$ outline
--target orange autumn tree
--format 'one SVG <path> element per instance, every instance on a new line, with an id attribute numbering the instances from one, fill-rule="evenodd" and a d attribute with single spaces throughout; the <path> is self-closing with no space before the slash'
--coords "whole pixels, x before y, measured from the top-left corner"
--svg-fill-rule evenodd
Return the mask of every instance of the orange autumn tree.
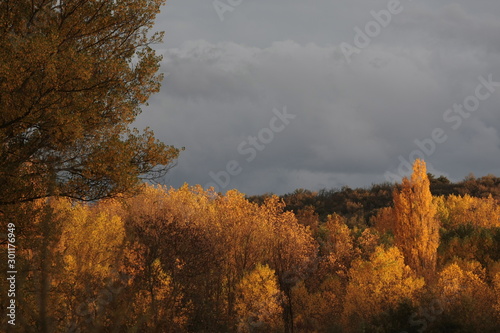
<path id="1" fill-rule="evenodd" d="M 238 320 L 238 332 L 267 332 L 278 331 L 278 327 L 282 329 L 281 321 L 282 309 L 280 305 L 280 301 L 281 293 L 278 287 L 277 279 L 274 271 L 266 265 L 262 265 L 258 264 L 255 268 L 245 276 L 237 285 L 236 312 Z"/>
<path id="2" fill-rule="evenodd" d="M 372 216 L 370 220 L 375 229 L 382 234 L 389 232 L 394 230 L 395 213 L 393 207 L 383 207 L 377 211 L 376 215 Z"/>
<path id="3" fill-rule="evenodd" d="M 294 332 L 293 320 L 294 318 L 292 294 L 292 288 L 300 281 L 304 279 L 313 268 L 318 246 L 311 234 L 309 227 L 299 224 L 293 212 L 284 212 L 285 204 L 276 195 L 267 199 L 261 208 L 265 220 L 271 224 L 272 232 L 269 247 L 269 257 L 270 267 L 275 270 L 278 280 L 278 285 L 284 296 L 282 300 L 284 328 L 284 332 L 289 333 Z"/>
<path id="4" fill-rule="evenodd" d="M 355 260 L 349 272 L 349 283 L 347 287 L 342 318 L 346 332 L 371 332 L 375 330 L 373 320 L 388 310 L 394 310 L 401 304 L 407 302 L 416 305 L 418 294 L 425 285 L 423 278 L 419 278 L 411 268 L 405 264 L 400 251 L 395 247 L 385 249 L 379 245 L 368 261 L 360 259 Z"/>
<path id="5" fill-rule="evenodd" d="M 132 325 L 142 313 L 147 313 L 147 319 L 140 329 L 166 332 L 201 331 L 233 331 L 248 324 L 253 329 L 253 319 L 256 313 L 266 328 L 282 325 L 285 313 L 290 326 L 292 322 L 291 288 L 306 276 L 316 254 L 316 245 L 308 227 L 298 223 L 293 213 L 283 211 L 284 203 L 277 197 L 270 198 L 261 206 L 246 200 L 243 194 L 235 190 L 229 191 L 224 195 L 196 186 L 185 185 L 179 189 L 145 186 L 142 194 L 125 200 L 126 212 L 124 220 L 129 233 L 131 256 L 136 258 L 130 265 L 137 267 L 132 286 L 137 292 L 128 325 Z M 281 296 L 270 303 L 256 301 L 257 296 L 269 291 L 268 298 L 275 283 Z M 271 289 L 260 290 L 259 278 Z M 256 311 L 263 303 L 268 309 L 263 312 Z M 268 265 L 269 269 L 254 270 L 260 265 Z M 245 291 L 243 287 L 252 287 Z M 275 303 L 280 309 L 274 309 Z"/>
<path id="6" fill-rule="evenodd" d="M 500 227 L 500 207 L 495 199 L 490 195 L 487 197 L 481 198 L 473 197 L 467 194 L 463 196 L 455 195 L 443 196 L 435 198 L 435 200 L 437 207 L 437 212 L 444 228 L 449 229 L 454 229 L 460 226 L 469 225 L 481 228 L 493 228 Z"/>
<path id="7" fill-rule="evenodd" d="M 410 179 L 404 178 L 400 189 L 396 189 L 393 194 L 395 223 L 394 229 L 395 243 L 401 250 L 405 258 L 405 262 L 419 274 L 429 279 L 435 271 L 437 259 L 437 250 L 439 243 L 439 223 L 436 217 L 436 209 L 432 199 L 432 195 L 430 191 L 430 183 L 427 175 L 425 161 L 417 159 L 413 166 L 413 173 Z"/>
<path id="8" fill-rule="evenodd" d="M 479 262 L 473 261 L 458 260 L 446 266 L 438 275 L 437 284 L 440 306 L 442 307 L 443 313 L 440 319 L 446 322 L 447 320 L 457 323 L 463 332 L 497 332 L 499 322 L 495 315 L 495 293 L 494 288 L 491 288 L 486 281 L 486 271 Z"/>
<path id="9" fill-rule="evenodd" d="M 186 185 L 177 190 L 161 187 L 145 186 L 141 194 L 126 200 L 127 211 L 125 219 L 131 241 L 130 247 L 131 267 L 136 267 L 132 288 L 136 290 L 131 301 L 131 316 L 127 325 L 138 325 L 143 331 L 184 332 L 188 320 L 198 314 L 210 317 L 217 306 L 213 306 L 211 312 L 205 303 L 212 305 L 212 292 L 217 286 L 217 275 L 211 273 L 216 270 L 217 258 L 213 237 L 216 233 L 213 227 L 213 201 L 200 186 L 190 188 Z M 138 322 L 145 315 L 145 320 Z M 209 292 L 205 288 L 212 288 Z"/>
<path id="10" fill-rule="evenodd" d="M 343 280 L 347 280 L 347 274 L 352 261 L 359 256 L 359 250 L 355 246 L 351 230 L 349 228 L 346 223 L 346 219 L 338 214 L 328 215 L 327 220 L 323 225 L 323 229 L 325 232 L 325 237 L 322 249 L 322 253 L 325 258 L 325 265 L 333 272 Z"/>
<path id="11" fill-rule="evenodd" d="M 125 287 L 125 279 L 121 280 L 122 256 L 125 237 L 124 222 L 119 216 L 106 211 L 109 206 L 117 205 L 112 201 L 102 201 L 93 206 L 82 203 L 76 203 L 66 199 L 58 199 L 51 202 L 51 206 L 54 211 L 53 218 L 59 220 L 61 225 L 60 238 L 51 256 L 60 257 L 57 268 L 50 277 L 51 283 L 49 302 L 49 310 L 52 316 L 65 319 L 59 321 L 57 326 L 53 323 L 48 327 L 48 331 L 70 330 L 71 327 L 78 327 L 83 330 L 89 330 L 104 326 L 116 315 L 115 311 L 117 290 Z"/>

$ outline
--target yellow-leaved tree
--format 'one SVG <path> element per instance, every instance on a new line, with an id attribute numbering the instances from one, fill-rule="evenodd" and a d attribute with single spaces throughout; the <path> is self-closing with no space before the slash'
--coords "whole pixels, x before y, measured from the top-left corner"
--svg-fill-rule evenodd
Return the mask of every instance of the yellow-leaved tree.
<path id="1" fill-rule="evenodd" d="M 237 332 L 270 332 L 277 331 L 282 325 L 281 315 L 282 313 L 282 308 L 280 303 L 281 293 L 278 287 L 277 279 L 274 271 L 266 265 L 262 265 L 258 264 L 251 272 L 244 276 L 237 286 L 236 296 L 236 305 L 235 307 L 238 320 Z"/>
<path id="2" fill-rule="evenodd" d="M 334 273 L 345 280 L 352 261 L 359 255 L 359 250 L 355 247 L 353 238 L 351 234 L 352 233 L 346 223 L 346 219 L 338 214 L 328 215 L 326 223 L 322 226 L 325 234 L 322 248 L 321 248 L 325 261 L 324 263 L 332 273 Z"/>
<path id="3" fill-rule="evenodd" d="M 437 209 L 438 215 L 442 222 L 443 226 L 447 229 L 454 229 L 460 226 L 471 225 L 475 227 L 490 228 L 500 227 L 500 206 L 494 198 L 490 195 L 485 198 L 478 198 L 465 194 L 464 196 L 452 195 L 445 197 L 437 197 L 435 201 L 437 205 Z"/>
<path id="4" fill-rule="evenodd" d="M 495 291 L 485 281 L 485 271 L 478 262 L 470 261 L 453 263 L 445 267 L 440 273 L 437 285 L 440 298 L 441 305 L 444 311 L 441 320 L 457 323 L 460 325 L 464 332 L 496 332 L 500 323 L 495 315 Z"/>
<path id="5" fill-rule="evenodd" d="M 426 171 L 426 165 L 424 161 L 417 159 L 413 166 L 413 173 L 410 179 L 404 178 L 400 189 L 395 190 L 393 195 L 395 223 L 394 229 L 395 243 L 402 252 L 406 263 L 416 271 L 419 275 L 423 276 L 427 279 L 431 278 L 435 271 L 437 259 L 437 249 L 439 245 L 439 222 L 436 216 L 436 210 L 430 190 L 430 183 Z"/>
<path id="6" fill-rule="evenodd" d="M 294 332 L 294 317 L 292 296 L 292 288 L 312 270 L 317 252 L 318 246 L 311 234 L 310 228 L 298 223 L 293 212 L 284 212 L 284 203 L 277 196 L 273 196 L 265 201 L 264 205 L 261 208 L 265 218 L 271 225 L 272 235 L 269 249 L 270 255 L 269 261 L 271 266 L 276 272 L 280 289 L 284 295 L 282 304 L 283 310 L 284 332 L 289 333 Z"/>
<path id="7" fill-rule="evenodd" d="M 425 281 L 421 278 L 417 277 L 415 273 L 409 266 L 405 265 L 403 257 L 400 251 L 396 247 L 392 247 L 386 250 L 382 247 L 377 247 L 369 261 L 359 259 L 354 262 L 349 272 L 350 281 L 347 287 L 347 292 L 342 317 L 344 323 L 344 327 L 348 328 L 348 332 L 359 332 L 369 327 L 373 319 L 377 316 L 387 311 L 396 309 L 398 305 L 404 302 L 416 303 L 418 292 L 424 287 Z"/>
<path id="8" fill-rule="evenodd" d="M 56 248 L 62 258 L 62 262 L 57 273 L 52 276 L 53 293 L 50 311 L 59 318 L 66 319 L 60 323 L 66 327 L 77 327 L 88 330 L 97 328 L 107 324 L 112 316 L 106 309 L 111 309 L 116 295 L 108 291 L 115 283 L 123 283 L 120 279 L 120 272 L 122 264 L 122 254 L 125 236 L 124 222 L 119 216 L 107 214 L 102 208 L 108 204 L 104 201 L 93 207 L 82 203 L 73 203 L 68 200 L 61 199 L 51 202 L 55 212 L 64 223 L 62 223 L 60 239 Z M 57 329 L 53 327 L 48 331 Z"/>
<path id="9" fill-rule="evenodd" d="M 341 313 L 342 295 L 345 288 L 340 280 L 334 277 L 325 278 L 319 285 L 313 285 L 314 290 L 310 290 L 304 281 L 299 282 L 292 290 L 294 306 L 294 326 L 298 332 L 322 332 L 331 330 L 337 328 L 338 321 Z"/>

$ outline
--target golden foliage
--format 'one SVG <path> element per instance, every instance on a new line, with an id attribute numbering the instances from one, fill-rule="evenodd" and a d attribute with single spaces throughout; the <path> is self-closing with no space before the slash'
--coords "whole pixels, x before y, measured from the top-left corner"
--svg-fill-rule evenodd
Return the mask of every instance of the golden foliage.
<path id="1" fill-rule="evenodd" d="M 112 216 L 102 213 L 83 204 L 72 205 L 68 200 L 60 200 L 53 204 L 60 215 L 64 213 L 64 222 L 62 229 L 61 237 L 58 245 L 58 249 L 63 255 L 63 259 L 65 263 L 65 269 L 70 273 L 75 275 L 75 280 L 85 280 L 81 278 L 92 276 L 98 279 L 102 279 L 108 275 L 112 267 L 117 267 L 119 264 L 116 256 L 120 254 L 120 249 L 123 244 L 125 233 L 123 221 L 119 216 Z"/>
<path id="2" fill-rule="evenodd" d="M 314 206 L 309 205 L 297 211 L 296 217 L 299 223 L 303 225 L 308 226 L 313 234 L 317 233 L 319 225 L 319 217 L 315 210 Z"/>
<path id="3" fill-rule="evenodd" d="M 496 319 L 500 324 L 500 272 L 496 274 L 493 281 L 493 282 L 495 294 L 494 308 L 496 315 Z"/>
<path id="4" fill-rule="evenodd" d="M 163 270 L 171 279 L 172 296 L 168 304 L 176 313 L 185 315 L 196 313 L 199 317 L 193 319 L 190 325 L 208 325 L 216 329 L 218 323 L 230 326 L 238 324 L 234 321 L 236 308 L 237 287 L 243 277 L 257 265 L 266 263 L 270 265 L 278 280 L 280 289 L 288 291 L 308 268 L 316 253 L 316 245 L 308 227 L 298 223 L 293 213 L 283 211 L 283 203 L 276 197 L 271 197 L 261 206 L 249 202 L 240 192 L 233 190 L 221 195 L 205 190 L 199 186 L 190 187 L 186 185 L 177 190 L 173 189 L 145 187 L 141 194 L 126 201 L 126 220 L 129 228 L 133 231 L 134 241 L 140 244 L 136 257 L 137 265 L 142 268 L 138 273 L 144 281 L 155 281 L 148 268 L 159 258 Z M 152 300 L 156 298 L 151 288 L 146 289 Z M 175 314 L 168 321 L 175 322 Z"/>
<path id="5" fill-rule="evenodd" d="M 277 196 L 270 196 L 259 205 L 248 201 L 243 194 L 235 190 L 220 194 L 195 186 L 185 185 L 178 189 L 144 185 L 136 196 L 87 204 L 56 198 L 3 207 L 0 216 L 3 221 L 19 221 L 20 292 L 23 302 L 18 310 L 30 328 L 45 322 L 45 331 L 62 331 L 77 327 L 86 331 L 126 331 L 131 328 L 141 331 L 156 331 L 169 333 L 201 331 L 254 332 L 311 332 L 379 330 L 389 329 L 412 317 L 404 311 L 419 306 L 425 282 L 405 261 L 402 250 L 397 247 L 383 248 L 376 228 L 350 229 L 342 216 L 333 213 L 318 227 L 314 238 L 306 218 L 317 219 L 311 210 L 306 210 L 301 224 L 292 212 L 285 211 L 284 203 Z M 500 279 L 495 254 L 488 252 L 488 242 L 495 242 L 494 229 L 487 231 L 485 250 L 489 256 L 484 269 L 478 262 L 453 258 L 453 238 L 446 239 L 449 253 L 439 253 L 444 263 L 452 261 L 429 286 L 443 304 L 444 312 L 432 320 L 432 325 L 458 324 L 470 332 L 478 327 L 484 331 L 491 330 L 500 318 Z M 405 217 L 408 228 L 423 228 L 422 216 L 433 211 L 424 185 L 426 180 L 421 176 L 405 182 L 402 189 L 395 194 L 396 207 L 392 211 Z M 462 218 L 469 198 L 433 198 L 440 218 Z M 412 236 L 421 241 L 429 241 L 433 237 L 421 238 L 411 229 L 402 236 Z M 461 251 L 473 253 L 475 244 L 472 238 Z M 410 249 L 421 246 L 409 238 Z M 381 211 L 375 220 L 391 215 Z M 485 208 L 494 206 L 485 199 Z M 419 167 L 416 172 L 423 176 L 423 169 Z"/>
<path id="6" fill-rule="evenodd" d="M 360 250 L 361 254 L 364 259 L 368 259 L 375 252 L 376 248 L 380 243 L 380 238 L 379 234 L 376 229 L 370 228 L 366 228 L 362 233 L 358 240 Z"/>
<path id="7" fill-rule="evenodd" d="M 485 198 L 476 198 L 467 194 L 463 196 L 452 195 L 445 197 L 440 197 L 435 199 L 438 208 L 437 212 L 444 227 L 448 229 L 454 229 L 460 226 L 469 224 L 475 227 L 489 228 L 500 227 L 500 206 L 492 196 Z"/>
<path id="8" fill-rule="evenodd" d="M 328 215 L 326 222 L 323 227 L 326 232 L 323 246 L 322 247 L 322 255 L 326 258 L 329 269 L 337 275 L 345 279 L 347 278 L 347 273 L 351 265 L 351 262 L 359 255 L 359 251 L 355 246 L 353 237 L 349 228 L 346 224 L 346 219 L 337 214 Z"/>
<path id="9" fill-rule="evenodd" d="M 140 106 L 145 103 L 151 94 L 158 91 L 163 76 L 157 73 L 161 56 L 156 55 L 150 44 L 161 41 L 162 34 L 149 32 L 163 0 L 80 1 L 21 0 L 0 2 L 0 116 L 0 203 L 13 203 L 56 195 L 89 200 L 112 196 L 129 191 L 138 184 L 139 177 L 156 177 L 165 173 L 180 151 L 156 140 L 152 132 L 146 129 L 142 135 L 136 130 L 129 130 L 129 126 L 140 112 Z"/>
<path id="10" fill-rule="evenodd" d="M 21 255 L 30 257 L 31 263 L 30 273 L 21 284 L 29 289 L 23 298 L 23 308 L 31 310 L 29 315 L 22 318 L 36 322 L 45 322 L 47 331 L 63 331 L 75 325 L 83 329 L 102 324 L 109 320 L 106 306 L 113 302 L 114 296 L 108 289 L 117 290 L 113 286 L 120 276 L 120 269 L 122 265 L 122 253 L 125 236 L 124 222 L 119 216 L 107 213 L 105 209 L 100 210 L 106 205 L 105 201 L 93 206 L 82 203 L 75 203 L 65 199 L 51 198 L 47 200 L 39 200 L 29 205 L 33 209 L 30 221 L 31 225 L 20 238 L 23 243 Z M 57 322 L 48 320 L 52 317 L 60 318 Z"/>
<path id="11" fill-rule="evenodd" d="M 294 320 L 295 326 L 299 332 L 324 332 L 326 328 L 334 326 L 340 314 L 342 306 L 340 297 L 343 293 L 343 288 L 339 279 L 327 278 L 318 286 L 316 286 L 314 293 L 308 289 L 303 281 L 299 282 L 292 290 L 293 304 L 294 312 L 295 316 Z"/>
<path id="12" fill-rule="evenodd" d="M 405 177 L 400 190 L 395 190 L 394 195 L 394 204 L 395 224 L 394 229 L 395 243 L 401 250 L 407 263 L 411 267 L 420 275 L 430 278 L 435 270 L 437 258 L 437 249 L 439 245 L 439 222 L 436 216 L 436 208 L 433 202 L 429 180 L 427 175 L 425 162 L 417 159 L 414 164 L 411 180 Z"/>
<path id="13" fill-rule="evenodd" d="M 299 278 L 313 263 L 318 248 L 317 244 L 312 236 L 309 228 L 299 223 L 292 212 L 283 212 L 284 204 L 276 195 L 267 199 L 261 209 L 264 216 L 263 217 L 270 225 L 272 234 L 270 248 L 271 267 L 275 270 L 279 278 L 280 287 L 285 289 L 285 285 L 292 288 L 295 280 Z"/>
<path id="14" fill-rule="evenodd" d="M 236 287 L 236 303 L 235 308 L 238 320 L 238 332 L 270 332 L 278 329 L 281 325 L 281 315 L 282 309 L 280 303 L 281 293 L 279 289 L 274 271 L 267 266 L 258 264 L 252 271 L 243 277 Z"/>
<path id="15" fill-rule="evenodd" d="M 442 306 L 444 310 L 444 316 L 451 316 L 467 331 L 489 331 L 496 326 L 495 322 L 500 323 L 496 321 L 494 311 L 491 305 L 495 303 L 495 296 L 493 291 L 484 280 L 485 271 L 478 262 L 462 262 L 460 263 L 453 263 L 444 268 L 440 273 L 437 285 Z"/>
<path id="16" fill-rule="evenodd" d="M 396 218 L 395 211 L 393 207 L 385 207 L 378 210 L 376 215 L 371 218 L 371 223 L 375 226 L 376 230 L 383 234 L 390 231 L 394 231 Z"/>
<path id="17" fill-rule="evenodd" d="M 294 323 L 293 316 L 293 300 L 292 289 L 313 267 L 317 253 L 318 246 L 311 233 L 310 228 L 298 223 L 293 212 L 283 212 L 285 204 L 277 196 L 273 196 L 265 200 L 261 208 L 265 220 L 269 222 L 272 230 L 269 246 L 269 261 L 270 265 L 276 272 L 280 289 L 284 295 L 282 304 L 283 310 L 284 332 L 292 332 Z"/>
<path id="18" fill-rule="evenodd" d="M 371 257 L 369 261 L 359 259 L 354 262 L 352 267 L 349 272 L 349 283 L 347 287 L 347 292 L 344 305 L 343 318 L 346 327 L 351 327 L 351 331 L 355 332 L 359 326 L 361 324 L 370 322 L 374 317 L 390 309 L 394 309 L 401 303 L 407 301 L 416 302 L 418 294 L 422 289 L 425 284 L 423 278 L 418 278 L 409 266 L 405 265 L 403 257 L 401 253 L 395 246 L 385 250 L 381 247 L 377 247 L 376 251 Z"/>

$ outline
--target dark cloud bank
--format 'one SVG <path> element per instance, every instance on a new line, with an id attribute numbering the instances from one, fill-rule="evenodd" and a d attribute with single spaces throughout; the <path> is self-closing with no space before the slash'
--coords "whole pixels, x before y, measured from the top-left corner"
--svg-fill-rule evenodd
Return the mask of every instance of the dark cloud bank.
<path id="1" fill-rule="evenodd" d="M 165 179 L 165 183 L 177 187 L 183 183 L 216 184 L 222 191 L 234 188 L 249 194 L 290 192 L 297 188 L 320 189 L 345 185 L 356 187 L 382 182 L 404 170 L 404 162 L 421 155 L 429 162 L 431 172 L 458 180 L 473 172 L 477 175 L 500 174 L 500 117 L 500 33 L 500 23 L 494 14 L 500 12 L 499 1 L 401 1 L 396 11 L 390 15 L 391 1 L 352 1 L 333 4 L 328 1 L 315 1 L 307 4 L 302 1 L 225 1 L 237 5 L 223 13 L 223 22 L 210 1 L 203 4 L 193 0 L 172 0 L 164 7 L 157 28 L 166 31 L 165 45 L 155 46 L 164 57 L 161 70 L 166 76 L 160 93 L 154 96 L 138 120 L 137 127 L 151 126 L 162 141 L 186 148 L 175 167 Z M 347 53 L 346 45 L 352 46 L 356 53 Z"/>

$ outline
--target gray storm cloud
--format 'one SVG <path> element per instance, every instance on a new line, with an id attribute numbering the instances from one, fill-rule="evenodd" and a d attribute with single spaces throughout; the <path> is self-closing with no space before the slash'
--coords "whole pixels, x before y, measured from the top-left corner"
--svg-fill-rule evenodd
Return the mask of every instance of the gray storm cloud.
<path id="1" fill-rule="evenodd" d="M 251 29 L 252 23 L 238 21 L 238 15 L 253 13 L 258 8 L 278 9 L 263 2 L 241 4 L 226 23 L 206 19 L 199 22 L 209 30 L 199 34 L 205 39 L 195 38 L 196 17 L 184 17 L 192 23 L 186 24 L 184 42 L 177 36 L 178 45 L 158 49 L 164 54 L 161 70 L 167 74 L 160 93 L 154 96 L 137 123 L 138 127 L 151 126 L 159 138 L 170 144 L 186 147 L 177 166 L 165 179 L 166 184 L 178 186 L 185 182 L 205 184 L 216 182 L 211 175 L 226 172 L 228 161 L 236 161 L 239 167 L 224 190 L 236 188 L 248 194 L 289 192 L 299 187 L 313 189 L 336 187 L 341 185 L 362 186 L 385 181 L 386 171 L 396 172 L 402 156 L 405 160 L 418 147 L 414 141 L 430 138 L 435 128 L 442 128 L 448 139 L 443 143 L 437 143 L 434 152 L 426 158 L 434 173 L 447 175 L 457 181 L 470 172 L 480 175 L 491 173 L 500 174 L 499 133 L 500 88 L 491 94 L 456 130 L 442 118 L 445 112 L 474 92 L 480 76 L 487 77 L 491 74 L 494 81 L 500 81 L 498 44 L 500 26 L 489 15 L 487 9 L 497 7 L 492 1 L 479 1 L 477 6 L 483 6 L 484 11 L 458 3 L 439 7 L 429 2 L 420 3 L 395 17 L 391 24 L 349 63 L 339 47 L 340 41 L 352 42 L 355 25 L 361 26 L 371 18 L 365 14 L 383 7 L 384 1 L 373 3 L 356 1 L 343 11 L 352 15 L 352 22 L 343 17 L 335 35 L 328 42 L 326 35 L 313 29 L 292 33 L 281 40 L 271 40 L 279 33 L 255 43 L 252 38 L 237 40 L 233 34 L 247 24 Z M 280 132 L 268 132 L 275 108 L 296 115 Z M 275 24 L 279 32 L 294 22 L 289 17 L 276 22 L 264 21 L 263 25 Z M 251 161 L 237 148 L 245 142 L 257 152 Z M 209 27 L 216 32 L 223 24 L 232 29 L 224 38 L 211 36 Z M 165 12 L 185 9 L 189 4 L 165 6 Z M 174 17 L 171 22 L 174 27 L 180 25 L 181 19 Z M 287 11 L 299 11 L 301 7 L 292 5 Z M 309 10 L 306 15 L 314 15 L 318 10 Z M 273 16 L 266 11 L 262 20 Z M 324 10 L 333 9 L 325 1 Z M 312 36 L 308 42 L 304 35 Z M 405 33 L 412 38 L 404 39 Z"/>

